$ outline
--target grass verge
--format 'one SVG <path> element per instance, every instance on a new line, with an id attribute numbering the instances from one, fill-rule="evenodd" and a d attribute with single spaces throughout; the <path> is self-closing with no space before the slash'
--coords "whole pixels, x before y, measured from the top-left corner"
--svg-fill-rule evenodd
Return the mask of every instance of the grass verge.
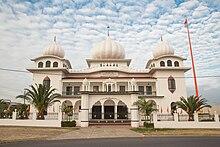
<path id="1" fill-rule="evenodd" d="M 11 142 L 19 141 L 36 140 L 43 140 L 51 137 L 55 137 L 61 134 L 66 133 L 70 131 L 78 130 L 80 128 L 54 128 L 36 127 L 16 127 L 6 126 L 2 127 L 1 125 L 0 130 L 0 143 L 4 143 Z"/>
<path id="2" fill-rule="evenodd" d="M 185 136 L 183 135 L 188 136 L 220 136 L 220 129 L 171 129 L 167 128 L 163 129 L 145 128 L 132 128 L 131 130 L 136 132 L 141 133 L 146 136 Z"/>

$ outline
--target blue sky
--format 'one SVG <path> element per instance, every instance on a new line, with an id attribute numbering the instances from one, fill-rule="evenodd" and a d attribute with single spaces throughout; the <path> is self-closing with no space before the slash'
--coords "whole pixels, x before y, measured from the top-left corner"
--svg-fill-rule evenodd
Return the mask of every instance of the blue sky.
<path id="1" fill-rule="evenodd" d="M 152 50 L 160 40 L 160 36 L 174 48 L 175 54 L 187 58 L 185 66 L 191 66 L 191 62 L 189 54 L 189 48 L 186 29 L 183 23 L 186 17 L 188 18 L 197 72 L 197 77 L 206 76 L 220 76 L 220 5 L 219 0 L 194 0 L 190 1 L 180 0 L 146 0 L 142 1 L 124 0 L 48 0 L 32 0 L 28 1 L 22 0 L 8 0 L 0 0 L 0 68 L 4 68 L 22 70 L 35 65 L 29 59 L 42 55 L 44 48 L 51 44 L 55 35 L 57 36 L 57 41 L 65 51 L 65 58 L 69 59 L 74 69 L 81 69 L 86 68 L 85 59 L 91 58 L 91 48 L 97 43 L 105 39 L 107 32 L 106 26 L 110 25 L 110 36 L 124 47 L 126 51 L 126 58 L 132 58 L 131 67 L 143 69 L 148 60 L 152 58 Z M 22 92 L 23 88 L 27 88 L 32 82 L 32 74 L 28 73 L 22 73 L 0 70 L 0 98 L 12 98 Z M 215 104 L 220 103 L 220 99 L 218 90 L 220 89 L 220 77 L 209 77 L 207 78 L 198 78 L 198 82 L 200 94 L 208 99 L 210 103 Z M 188 95 L 194 94 L 193 83 L 193 79 L 187 78 L 186 80 Z M 192 77 L 192 70 L 186 73 L 187 77 Z"/>

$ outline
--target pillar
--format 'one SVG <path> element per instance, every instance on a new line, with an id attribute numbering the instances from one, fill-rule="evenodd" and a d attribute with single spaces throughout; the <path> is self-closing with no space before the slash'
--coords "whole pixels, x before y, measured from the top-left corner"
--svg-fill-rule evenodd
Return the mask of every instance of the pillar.
<path id="1" fill-rule="evenodd" d="M 104 104 L 102 104 L 101 109 L 102 109 L 101 112 L 101 119 L 104 119 Z"/>
<path id="2" fill-rule="evenodd" d="M 89 116 L 89 112 L 88 114 L 89 110 L 89 105 L 88 107 L 89 101 L 88 103 L 89 99 L 89 94 L 88 93 L 84 93 L 80 96 L 82 96 L 81 99 L 81 127 L 88 127 L 89 123 L 89 118 L 88 120 Z"/>
<path id="3" fill-rule="evenodd" d="M 219 122 L 219 116 L 216 112 L 215 110 L 214 113 L 214 118 L 215 122 Z"/>
<path id="4" fill-rule="evenodd" d="M 114 118 L 116 121 L 117 119 L 117 114 L 118 116 L 117 111 L 117 105 L 115 105 Z"/>
<path id="5" fill-rule="evenodd" d="M 131 113 L 131 127 L 137 128 L 138 126 L 139 128 L 139 117 L 138 106 L 133 105 L 134 102 L 138 101 L 138 94 L 136 93 L 132 93 L 131 96 L 131 109 L 130 107 Z"/>
<path id="6" fill-rule="evenodd" d="M 195 110 L 194 115 L 194 120 L 195 122 L 199 122 L 198 114 Z"/>
<path id="7" fill-rule="evenodd" d="M 174 121 L 177 122 L 179 121 L 179 118 L 178 113 L 173 113 L 174 117 Z"/>

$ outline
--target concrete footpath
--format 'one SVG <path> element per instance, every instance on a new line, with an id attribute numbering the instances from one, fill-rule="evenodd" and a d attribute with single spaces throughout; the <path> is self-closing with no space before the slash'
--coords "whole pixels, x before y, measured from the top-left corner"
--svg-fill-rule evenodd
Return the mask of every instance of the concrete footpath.
<path id="1" fill-rule="evenodd" d="M 55 140 L 72 139 L 81 139 L 98 138 L 110 138 L 127 137 L 143 137 L 143 135 L 130 130 L 130 126 L 100 126 L 102 127 L 97 126 L 93 126 L 91 127 L 85 128 L 81 128 L 78 130 L 76 130 L 66 133 L 60 135 L 52 138 L 47 139 L 50 140 Z"/>

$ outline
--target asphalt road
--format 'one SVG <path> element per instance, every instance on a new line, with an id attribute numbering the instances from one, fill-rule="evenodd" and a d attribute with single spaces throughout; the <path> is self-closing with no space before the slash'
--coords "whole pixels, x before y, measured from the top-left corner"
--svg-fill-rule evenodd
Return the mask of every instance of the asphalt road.
<path id="1" fill-rule="evenodd" d="M 101 139 L 87 139 L 67 140 L 61 140 L 45 141 L 47 140 L 21 142 L 4 144 L 1 144 L 0 147 L 71 147 L 122 147 L 220 147 L 220 137 L 211 137 L 207 136 L 197 137 L 193 136 L 195 137 L 151 137 L 131 138 L 121 138 Z"/>

